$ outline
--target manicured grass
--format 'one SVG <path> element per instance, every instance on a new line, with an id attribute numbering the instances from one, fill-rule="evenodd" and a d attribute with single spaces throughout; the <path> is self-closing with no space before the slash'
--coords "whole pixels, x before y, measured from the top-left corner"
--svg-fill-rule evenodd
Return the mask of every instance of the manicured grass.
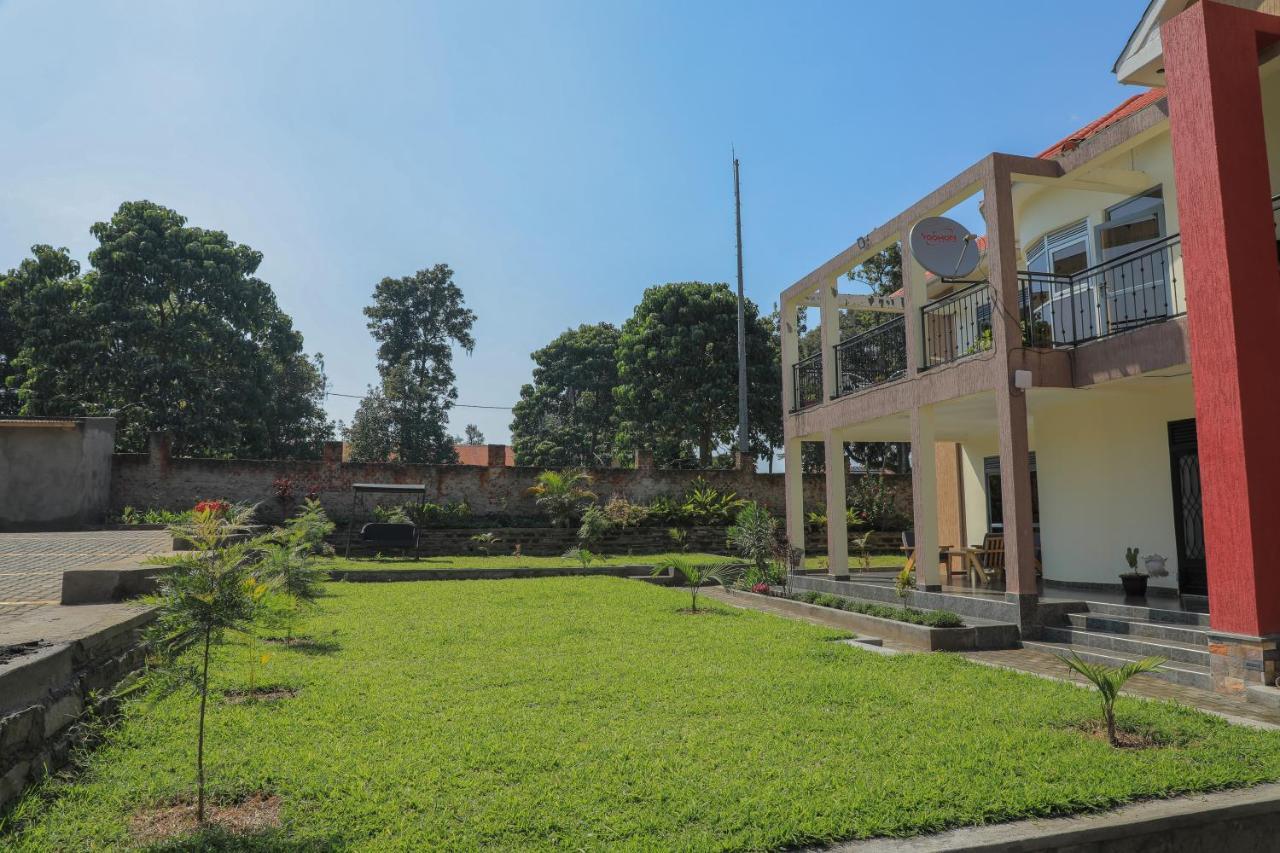
<path id="1" fill-rule="evenodd" d="M 284 829 L 256 840 L 260 849 L 658 849 L 713 850 L 758 849 L 863 836 L 912 834 L 958 825 L 1100 808 L 1129 800 L 1280 778 L 1280 734 L 1243 729 L 1177 706 L 1120 698 L 1120 720 L 1168 744 L 1153 750 L 1117 750 L 1075 728 L 1099 715 L 1094 695 L 1072 686 L 981 666 L 942 653 L 884 657 L 834 642 L 837 632 L 756 612 L 729 610 L 694 616 L 682 613 L 687 593 L 614 578 L 333 585 L 307 630 L 337 646 L 322 654 L 280 648 L 260 679 L 298 687 L 299 694 L 276 704 L 213 705 L 210 722 L 210 783 L 222 798 L 264 789 L 282 797 Z M 30 822 L 0 841 L 0 848 L 27 851 L 103 849 L 124 845 L 134 809 L 191 791 L 195 701 L 173 697 L 153 706 L 135 705 L 80 779 L 49 786 L 20 810 Z M 246 649 L 230 646 L 218 651 L 216 689 L 244 686 Z"/>
<path id="2" fill-rule="evenodd" d="M 338 556 L 318 561 L 322 568 L 347 571 L 370 570 L 381 571 L 474 568 L 531 568 L 576 567 L 581 565 L 575 560 L 561 556 L 523 556 L 518 559 L 510 555 L 458 555 L 438 557 L 422 557 L 416 561 L 398 556 L 378 558 L 345 558 Z M 636 566 L 655 565 L 668 556 L 681 556 L 697 564 L 711 564 L 726 561 L 728 557 L 702 553 L 683 554 L 607 555 L 592 562 L 591 566 Z"/>
<path id="3" fill-rule="evenodd" d="M 399 556 L 355 558 L 348 559 L 338 556 L 323 560 L 322 564 L 326 569 L 357 570 L 444 569 L 467 568 L 547 568 L 579 565 L 574 561 L 561 556 L 523 556 L 517 560 L 509 554 L 488 556 L 476 555 L 462 555 L 438 557 L 422 557 L 416 561 Z M 699 564 L 710 564 L 734 558 L 706 553 L 673 553 L 667 554 L 605 555 L 602 559 L 591 564 L 595 566 L 612 565 L 655 565 L 667 556 L 680 556 Z M 904 562 L 902 557 L 895 555 L 877 555 L 872 557 L 872 570 L 899 569 Z M 826 567 L 825 557 L 806 558 L 805 565 L 810 568 Z M 851 571 L 856 572 L 861 568 L 851 557 Z"/>

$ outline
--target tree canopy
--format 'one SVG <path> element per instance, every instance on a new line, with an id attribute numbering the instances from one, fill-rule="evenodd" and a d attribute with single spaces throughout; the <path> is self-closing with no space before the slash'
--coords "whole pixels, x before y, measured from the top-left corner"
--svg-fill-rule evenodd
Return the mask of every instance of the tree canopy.
<path id="1" fill-rule="evenodd" d="M 99 245 L 88 255 L 92 269 L 83 275 L 66 250 L 41 244 L 0 282 L 0 323 L 13 330 L 16 344 L 0 344 L 0 373 L 8 390 L 2 405 L 26 415 L 115 415 L 118 450 L 143 450 L 148 432 L 169 431 L 176 452 L 204 456 L 294 457 L 315 455 L 332 428 L 322 408 L 325 387 L 322 361 L 303 352 L 302 338 L 279 306 L 269 285 L 255 275 L 263 255 L 219 231 L 190 226 L 179 213 L 148 200 L 123 203 L 111 219 L 90 228 Z"/>
<path id="2" fill-rule="evenodd" d="M 617 346 L 620 336 L 618 328 L 608 323 L 598 323 L 567 330 L 531 356 L 535 364 L 532 383 L 522 387 L 511 427 L 513 448 L 518 464 L 545 466 L 600 466 L 608 464 L 613 455 L 617 417 L 613 391 L 618 382 Z"/>
<path id="3" fill-rule="evenodd" d="M 378 371 L 382 381 L 378 397 L 366 397 L 357 409 L 347 436 L 353 445 L 351 458 L 361 461 L 382 461 L 393 455 L 401 462 L 448 463 L 458 461 L 446 427 L 448 413 L 457 397 L 452 359 L 455 344 L 468 353 L 475 347 L 471 331 L 476 315 L 465 307 L 462 291 L 452 280 L 453 271 L 443 263 L 402 278 L 383 278 L 375 287 L 372 303 L 364 309 L 369 329 L 378 346 Z M 369 455 L 380 445 L 389 448 L 388 453 Z M 381 429 L 386 438 L 374 440 L 374 434 Z"/>
<path id="4" fill-rule="evenodd" d="M 726 283 L 685 282 L 649 287 L 621 330 L 617 351 L 619 385 L 615 390 L 619 421 L 619 443 L 629 447 L 651 447 L 661 463 L 711 466 L 715 449 L 732 443 L 738 420 L 738 396 L 736 296 Z M 780 443 L 781 419 L 779 347 L 775 323 L 760 315 L 756 305 L 748 300 L 745 307 L 751 449 L 759 457 Z"/>

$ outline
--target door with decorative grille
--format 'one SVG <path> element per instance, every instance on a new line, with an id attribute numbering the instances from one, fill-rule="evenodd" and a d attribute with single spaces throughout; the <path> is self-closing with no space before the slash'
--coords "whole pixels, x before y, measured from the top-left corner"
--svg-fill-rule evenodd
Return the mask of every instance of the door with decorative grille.
<path id="1" fill-rule="evenodd" d="M 1208 594 L 1202 507 L 1195 419 L 1188 419 L 1168 423 L 1179 584 L 1180 594 L 1204 596 Z"/>

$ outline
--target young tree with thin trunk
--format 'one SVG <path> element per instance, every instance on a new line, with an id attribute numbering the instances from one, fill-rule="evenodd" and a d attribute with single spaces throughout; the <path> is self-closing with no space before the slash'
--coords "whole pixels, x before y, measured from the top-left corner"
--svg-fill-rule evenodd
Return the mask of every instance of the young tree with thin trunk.
<path id="1" fill-rule="evenodd" d="M 205 746 L 212 647 L 222 642 L 227 631 L 249 631 L 257 612 L 255 592 L 260 586 L 256 576 L 260 559 L 258 542 L 232 541 L 246 531 L 253 512 L 253 507 L 215 508 L 196 510 L 190 523 L 172 526 L 172 533 L 192 548 L 164 561 L 170 569 L 160 575 L 156 592 L 148 601 L 157 607 L 157 617 L 146 633 L 148 665 L 143 682 L 162 696 L 182 688 L 193 688 L 199 698 L 196 753 L 197 821 L 205 821 Z"/>

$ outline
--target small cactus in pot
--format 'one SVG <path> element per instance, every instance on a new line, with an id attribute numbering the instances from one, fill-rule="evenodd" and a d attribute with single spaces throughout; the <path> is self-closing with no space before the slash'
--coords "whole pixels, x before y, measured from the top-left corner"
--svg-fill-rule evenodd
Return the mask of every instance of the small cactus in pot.
<path id="1" fill-rule="evenodd" d="M 1140 552 L 1139 547 L 1127 547 L 1125 553 L 1125 559 L 1129 570 L 1119 575 L 1126 597 L 1143 597 L 1146 593 L 1148 575 L 1138 570 L 1138 563 Z"/>

